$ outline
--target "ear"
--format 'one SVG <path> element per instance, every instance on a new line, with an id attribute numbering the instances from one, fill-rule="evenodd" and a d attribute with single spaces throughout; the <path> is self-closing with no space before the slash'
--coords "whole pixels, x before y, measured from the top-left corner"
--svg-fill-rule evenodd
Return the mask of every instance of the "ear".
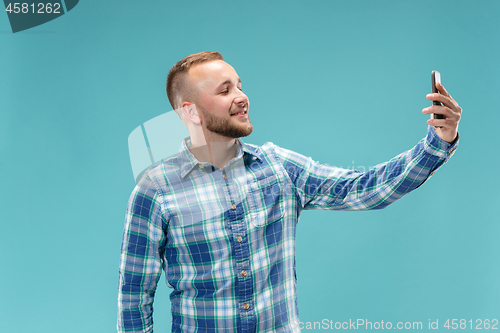
<path id="1" fill-rule="evenodd" d="M 201 119 L 198 113 L 198 111 L 195 104 L 188 102 L 183 102 L 181 108 L 182 111 L 185 117 L 195 124 L 199 124 L 201 123 Z"/>

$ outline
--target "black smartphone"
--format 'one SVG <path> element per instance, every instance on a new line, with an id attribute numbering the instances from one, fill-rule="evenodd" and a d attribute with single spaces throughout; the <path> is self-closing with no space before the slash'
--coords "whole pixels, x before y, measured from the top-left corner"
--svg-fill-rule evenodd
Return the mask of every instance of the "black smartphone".
<path id="1" fill-rule="evenodd" d="M 432 71 L 431 75 L 432 87 L 432 93 L 439 93 L 439 92 L 436 87 L 436 83 L 438 82 L 441 83 L 441 77 L 440 72 L 436 71 Z M 433 119 L 445 119 L 445 116 L 440 114 L 433 114 Z M 433 105 L 437 105 L 441 106 L 443 104 L 437 101 L 433 101 Z"/>

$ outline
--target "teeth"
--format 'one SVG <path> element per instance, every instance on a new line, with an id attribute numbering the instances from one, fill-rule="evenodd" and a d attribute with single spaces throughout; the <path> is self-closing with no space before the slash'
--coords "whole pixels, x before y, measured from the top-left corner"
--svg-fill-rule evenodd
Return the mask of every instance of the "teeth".
<path id="1" fill-rule="evenodd" d="M 238 115 L 245 114 L 247 112 L 247 108 L 245 108 L 247 107 L 243 108 L 240 112 L 231 114 L 232 115 Z"/>

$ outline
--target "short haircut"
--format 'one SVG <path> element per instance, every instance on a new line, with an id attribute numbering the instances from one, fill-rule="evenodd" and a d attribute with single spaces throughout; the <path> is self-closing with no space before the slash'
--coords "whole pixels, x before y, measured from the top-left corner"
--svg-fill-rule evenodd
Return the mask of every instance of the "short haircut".
<path id="1" fill-rule="evenodd" d="M 166 82 L 166 90 L 169 101 L 171 105 L 174 109 L 180 108 L 183 101 L 187 98 L 192 98 L 192 96 L 188 96 L 192 91 L 191 87 L 189 87 L 187 80 L 187 75 L 189 70 L 193 65 L 214 60 L 223 60 L 223 56 L 217 52 L 207 52 L 207 51 L 190 55 L 177 62 L 170 70 Z"/>

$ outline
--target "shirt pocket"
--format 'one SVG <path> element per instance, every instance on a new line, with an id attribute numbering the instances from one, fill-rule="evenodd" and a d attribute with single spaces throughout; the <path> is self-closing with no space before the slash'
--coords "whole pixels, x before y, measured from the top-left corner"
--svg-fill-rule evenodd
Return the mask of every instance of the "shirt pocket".
<path id="1" fill-rule="evenodd" d="M 253 225 L 257 227 L 261 227 L 279 220 L 284 216 L 284 198 L 282 185 L 278 178 L 274 177 L 270 177 L 263 180 L 252 183 L 249 186 L 249 191 L 247 196 L 250 220 Z"/>

